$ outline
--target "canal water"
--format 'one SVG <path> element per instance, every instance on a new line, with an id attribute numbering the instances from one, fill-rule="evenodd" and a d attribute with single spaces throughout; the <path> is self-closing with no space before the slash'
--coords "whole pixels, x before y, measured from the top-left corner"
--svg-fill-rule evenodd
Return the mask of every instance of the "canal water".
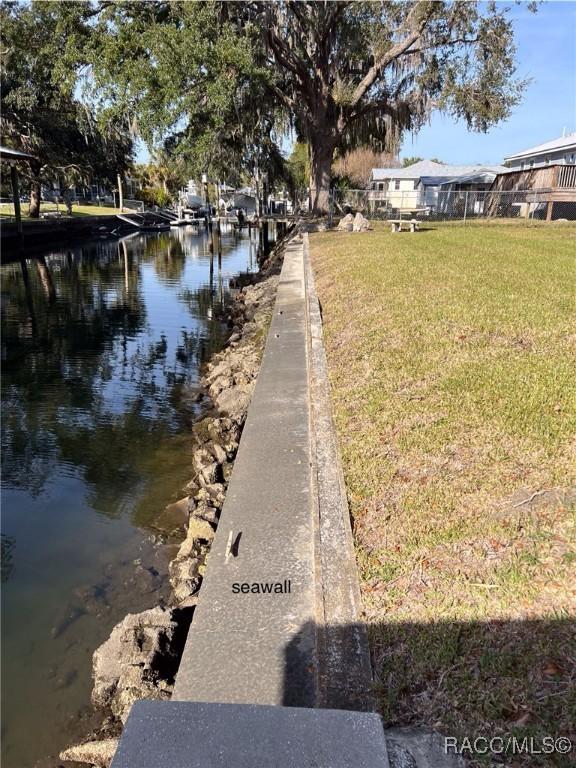
<path id="1" fill-rule="evenodd" d="M 2 267 L 2 465 L 2 768 L 46 768 L 57 765 L 58 752 L 94 724 L 89 704 L 91 687 L 91 655 L 123 615 L 152 607 L 168 595 L 167 566 L 171 550 L 157 517 L 167 504 L 183 495 L 181 489 L 190 478 L 190 426 L 200 410 L 195 391 L 201 364 L 222 347 L 227 332 L 221 314 L 232 275 L 257 268 L 257 234 L 223 233 L 220 259 L 205 234 L 186 227 L 159 234 L 131 236 L 122 240 L 96 240 L 74 247 L 60 248 Z"/>

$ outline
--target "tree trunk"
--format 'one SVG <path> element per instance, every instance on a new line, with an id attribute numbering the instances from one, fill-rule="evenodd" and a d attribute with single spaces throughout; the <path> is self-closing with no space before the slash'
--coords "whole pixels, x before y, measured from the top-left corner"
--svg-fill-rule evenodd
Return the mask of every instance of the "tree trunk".
<path id="1" fill-rule="evenodd" d="M 335 143 L 324 135 L 317 136 L 312 136 L 310 141 L 311 151 L 310 189 L 311 199 L 311 208 L 313 213 L 320 215 L 324 215 L 328 213 L 329 205 L 329 198 L 331 178 L 331 169 Z"/>
<path id="2" fill-rule="evenodd" d="M 39 218 L 41 197 L 41 183 L 40 176 L 41 166 L 36 163 L 30 163 L 33 179 L 31 183 L 30 194 L 29 217 L 32 218 Z"/>
<path id="3" fill-rule="evenodd" d="M 51 304 L 54 301 L 56 296 L 52 277 L 44 256 L 37 257 L 36 262 L 37 268 L 46 296 Z"/>

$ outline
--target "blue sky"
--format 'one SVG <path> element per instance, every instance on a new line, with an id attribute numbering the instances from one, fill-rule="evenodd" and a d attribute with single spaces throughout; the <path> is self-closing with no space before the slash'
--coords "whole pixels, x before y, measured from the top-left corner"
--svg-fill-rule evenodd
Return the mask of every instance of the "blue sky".
<path id="1" fill-rule="evenodd" d="M 517 50 L 517 75 L 533 78 L 521 103 L 506 122 L 500 124 L 485 134 L 469 132 L 465 124 L 437 114 L 433 116 L 430 125 L 426 126 L 415 136 L 407 135 L 403 143 L 400 156 L 420 156 L 426 158 L 438 158 L 449 164 L 500 163 L 506 156 L 561 136 L 565 127 L 567 133 L 576 131 L 576 2 L 567 0 L 563 2 L 546 2 L 539 6 L 536 14 L 530 13 L 524 3 L 512 8 L 511 15 L 514 21 Z"/>
<path id="2" fill-rule="evenodd" d="M 465 124 L 436 113 L 430 123 L 415 136 L 407 135 L 401 148 L 400 157 L 419 156 L 426 158 L 437 158 L 451 164 L 500 163 L 506 156 L 561 136 L 565 128 L 567 133 L 576 131 L 576 0 L 542 2 L 536 14 L 529 12 L 525 2 L 512 7 L 511 16 L 514 21 L 517 49 L 518 77 L 532 79 L 521 103 L 506 122 L 500 124 L 485 134 L 469 132 Z M 148 162 L 148 153 L 141 144 L 137 157 L 137 162 Z M 287 141 L 283 149 L 290 150 Z"/>

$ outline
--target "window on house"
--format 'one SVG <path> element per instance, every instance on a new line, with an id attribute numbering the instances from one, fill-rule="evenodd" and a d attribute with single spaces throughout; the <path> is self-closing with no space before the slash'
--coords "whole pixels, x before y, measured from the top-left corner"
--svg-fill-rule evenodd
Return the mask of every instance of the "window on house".
<path id="1" fill-rule="evenodd" d="M 545 163 L 548 164 L 550 163 L 550 157 L 547 156 L 545 159 Z"/>
<path id="2" fill-rule="evenodd" d="M 395 190 L 399 190 L 400 188 L 400 180 L 395 180 L 394 188 Z"/>
<path id="3" fill-rule="evenodd" d="M 523 170 L 525 166 L 525 164 L 523 160 L 520 165 L 520 169 Z"/>
<path id="4" fill-rule="evenodd" d="M 534 165 L 534 160 L 530 160 L 529 165 L 529 166 L 531 169 Z"/>
<path id="5" fill-rule="evenodd" d="M 381 183 L 378 183 L 378 190 L 380 191 L 384 191 L 385 185 L 383 182 L 379 182 Z"/>

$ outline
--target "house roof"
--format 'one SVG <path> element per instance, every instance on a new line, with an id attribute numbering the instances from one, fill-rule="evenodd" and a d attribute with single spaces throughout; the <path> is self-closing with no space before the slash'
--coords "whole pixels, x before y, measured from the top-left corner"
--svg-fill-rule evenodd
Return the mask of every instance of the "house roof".
<path id="1" fill-rule="evenodd" d="M 373 168 L 371 176 L 371 181 L 380 181 L 392 179 L 420 179 L 423 185 L 438 185 L 473 175 L 477 175 L 483 172 L 495 175 L 506 170 L 504 166 L 495 165 L 491 166 L 471 165 L 457 166 L 442 164 L 429 160 L 423 160 L 404 168 Z"/>
<path id="2" fill-rule="evenodd" d="M 547 152 L 571 149 L 576 149 L 576 133 L 572 133 L 567 135 L 550 141 L 522 151 L 518 153 L 505 158 L 506 161 L 543 154 Z"/>
<path id="3" fill-rule="evenodd" d="M 483 169 L 479 169 L 478 172 L 474 172 L 470 174 L 455 177 L 446 181 L 440 182 L 440 185 L 446 185 L 454 183 L 462 184 L 469 183 L 491 183 L 497 175 L 498 175 L 504 171 L 499 171 Z"/>

